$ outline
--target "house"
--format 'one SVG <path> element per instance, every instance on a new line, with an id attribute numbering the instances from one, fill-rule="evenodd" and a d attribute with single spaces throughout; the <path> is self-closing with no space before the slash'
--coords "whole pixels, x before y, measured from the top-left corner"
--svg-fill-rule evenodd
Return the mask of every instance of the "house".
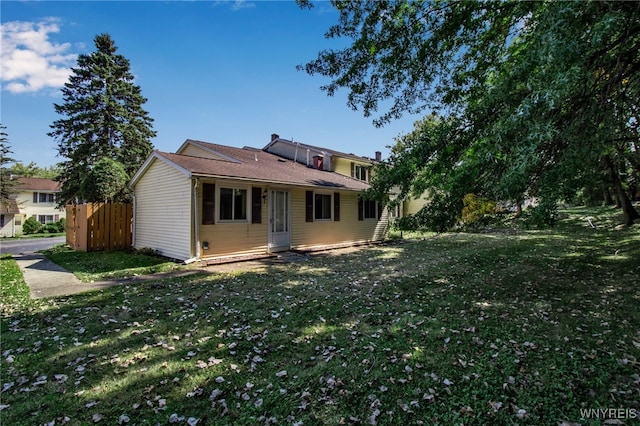
<path id="1" fill-rule="evenodd" d="M 56 194 L 60 191 L 59 183 L 50 179 L 29 177 L 20 177 L 15 188 L 15 197 L 12 204 L 7 205 L 3 205 L 0 215 L 0 236 L 5 237 L 11 237 L 22 234 L 22 225 L 27 218 L 34 217 L 42 224 L 54 223 L 65 217 L 65 211 L 57 206 Z"/>
<path id="2" fill-rule="evenodd" d="M 376 165 L 382 161 L 381 152 L 376 150 L 374 158 L 370 158 L 310 145 L 281 138 L 278 134 L 271 134 L 271 140 L 262 150 L 308 165 L 352 177 L 370 183 Z M 428 202 L 428 194 L 426 192 L 419 197 L 409 197 L 389 212 L 389 220 L 415 214 L 423 208 Z M 389 195 L 393 197 L 394 193 Z"/>
<path id="3" fill-rule="evenodd" d="M 314 146 L 281 138 L 276 134 L 271 134 L 271 140 L 263 149 L 263 150 L 294 161 L 323 170 L 331 171 L 366 182 L 370 182 L 372 173 L 373 166 L 377 163 L 381 161 L 381 152 L 375 152 L 375 159 L 345 153 L 334 150 Z"/>
<path id="4" fill-rule="evenodd" d="M 326 163 L 317 161 L 308 164 L 262 149 L 248 147 L 238 148 L 187 139 L 175 153 L 154 151 L 132 178 L 130 185 L 134 193 L 133 248 L 153 248 L 162 255 L 184 261 L 209 260 L 232 256 L 259 255 L 289 250 L 306 250 L 379 241 L 384 238 L 388 223 L 388 215 L 378 203 L 364 200 L 358 195 L 369 186 L 368 182 L 327 169 Z"/>

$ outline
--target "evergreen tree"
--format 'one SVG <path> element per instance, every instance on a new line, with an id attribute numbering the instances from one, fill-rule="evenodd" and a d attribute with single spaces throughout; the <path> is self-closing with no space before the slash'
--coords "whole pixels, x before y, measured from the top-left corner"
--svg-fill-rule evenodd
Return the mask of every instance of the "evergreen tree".
<path id="1" fill-rule="evenodd" d="M 10 201 L 13 197 L 15 190 L 16 180 L 11 179 L 11 173 L 7 165 L 15 161 L 9 156 L 12 153 L 7 134 L 5 131 L 6 127 L 0 124 L 0 205 L 3 207 L 8 207 Z"/>
<path id="2" fill-rule="evenodd" d="M 83 200 L 81 186 L 84 177 L 90 173 L 96 163 L 105 157 L 114 160 L 123 165 L 128 177 L 132 176 L 153 149 L 151 139 L 157 134 L 152 128 L 153 121 L 142 107 L 147 99 L 142 96 L 140 87 L 134 84 L 134 77 L 130 70 L 130 63 L 124 56 L 116 54 L 117 48 L 114 42 L 108 34 L 99 34 L 95 38 L 96 51 L 90 54 L 79 55 L 76 68 L 72 68 L 72 74 L 62 90 L 63 104 L 54 104 L 55 111 L 65 117 L 55 121 L 51 126 L 52 130 L 48 135 L 58 142 L 58 155 L 67 159 L 60 163 L 61 172 L 55 179 L 62 183 L 59 198 L 61 204 L 74 203 Z M 100 200 L 83 199 L 90 202 Z"/>

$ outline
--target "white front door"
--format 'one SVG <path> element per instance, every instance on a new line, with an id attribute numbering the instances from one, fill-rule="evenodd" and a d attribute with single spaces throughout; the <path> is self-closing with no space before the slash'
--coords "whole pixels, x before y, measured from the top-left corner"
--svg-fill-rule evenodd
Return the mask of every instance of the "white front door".
<path id="1" fill-rule="evenodd" d="M 269 252 L 285 251 L 290 249 L 290 192 L 282 190 L 270 190 L 269 215 Z"/>

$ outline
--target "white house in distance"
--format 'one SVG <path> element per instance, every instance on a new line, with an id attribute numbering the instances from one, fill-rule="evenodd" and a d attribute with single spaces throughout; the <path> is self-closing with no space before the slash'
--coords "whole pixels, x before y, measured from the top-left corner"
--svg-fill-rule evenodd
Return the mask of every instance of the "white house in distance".
<path id="1" fill-rule="evenodd" d="M 23 233 L 22 227 L 25 220 L 30 217 L 35 217 L 36 220 L 42 224 L 55 223 L 66 216 L 65 210 L 57 207 L 57 194 L 60 190 L 59 183 L 50 179 L 42 178 L 16 178 L 19 182 L 15 189 L 15 199 L 10 201 L 9 205 L 2 205 L 0 211 L 0 237 L 14 237 Z"/>

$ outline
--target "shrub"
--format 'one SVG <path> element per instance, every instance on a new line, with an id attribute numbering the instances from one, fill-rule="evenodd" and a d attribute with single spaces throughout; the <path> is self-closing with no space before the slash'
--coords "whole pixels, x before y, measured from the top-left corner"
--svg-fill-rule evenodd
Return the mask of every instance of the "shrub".
<path id="1" fill-rule="evenodd" d="M 41 227 L 38 233 L 57 233 L 59 232 L 58 223 L 50 223 Z"/>
<path id="2" fill-rule="evenodd" d="M 137 249 L 134 253 L 139 255 L 152 256 L 159 256 L 159 251 L 155 249 L 147 247 L 142 247 L 144 248 Z"/>
<path id="3" fill-rule="evenodd" d="M 463 202 L 463 206 L 461 220 L 464 225 L 469 226 L 479 221 L 486 216 L 495 214 L 496 210 L 496 202 L 487 199 L 483 197 L 479 197 L 472 193 L 464 195 Z"/>
<path id="4" fill-rule="evenodd" d="M 558 219 L 558 207 L 556 202 L 544 198 L 535 206 L 526 210 L 523 216 L 525 228 L 535 228 L 542 229 L 555 226 Z"/>
<path id="5" fill-rule="evenodd" d="M 409 215 L 407 216 L 399 217 L 394 221 L 393 226 L 396 229 L 400 231 L 413 231 L 418 229 L 418 228 L 414 215 Z"/>
<path id="6" fill-rule="evenodd" d="M 27 219 L 26 219 L 24 223 L 23 224 L 23 230 L 24 234 L 34 234 L 38 232 L 42 226 L 36 219 L 35 217 L 31 217 Z"/>
<path id="7" fill-rule="evenodd" d="M 64 233 L 66 230 L 66 219 L 64 218 L 62 218 L 59 220 L 60 221 L 56 223 L 58 232 Z"/>

